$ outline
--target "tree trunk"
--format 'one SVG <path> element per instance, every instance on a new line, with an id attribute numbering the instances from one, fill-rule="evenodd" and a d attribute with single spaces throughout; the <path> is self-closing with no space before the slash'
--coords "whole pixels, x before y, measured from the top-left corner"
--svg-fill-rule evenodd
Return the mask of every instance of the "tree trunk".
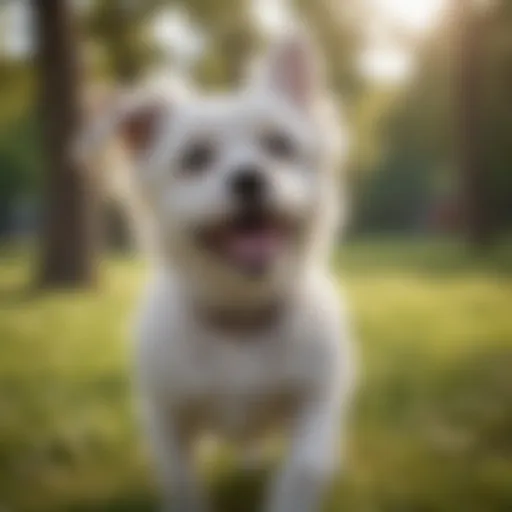
<path id="1" fill-rule="evenodd" d="M 90 286 L 95 280 L 97 238 L 96 227 L 96 216 L 97 202 L 95 184 L 92 176 L 74 156 L 72 149 L 82 118 L 80 94 L 80 76 L 71 3 L 66 0 L 33 0 L 35 20 L 38 37 L 38 60 L 43 139 L 46 193 L 43 240 L 43 249 L 40 282 L 41 286 Z"/>
<path id="2" fill-rule="evenodd" d="M 455 0 L 455 15 L 457 39 L 455 57 L 456 83 L 455 98 L 457 102 L 457 125 L 459 148 L 459 166 L 462 194 L 462 208 L 468 242 L 475 248 L 484 248 L 491 243 L 493 236 L 489 182 L 486 170 L 484 139 L 484 118 L 482 114 L 483 98 L 483 77 L 482 60 L 484 56 L 485 26 L 483 17 L 478 14 L 475 0 Z"/>

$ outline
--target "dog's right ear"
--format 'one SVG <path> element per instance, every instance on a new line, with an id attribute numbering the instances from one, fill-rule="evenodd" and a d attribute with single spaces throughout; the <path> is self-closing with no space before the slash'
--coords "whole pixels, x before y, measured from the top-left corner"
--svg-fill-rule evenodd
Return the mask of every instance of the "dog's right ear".
<path id="1" fill-rule="evenodd" d="M 87 158 L 102 150 L 113 141 L 119 141 L 132 159 L 138 159 L 149 151 L 158 133 L 158 129 L 170 107 L 168 100 L 155 94 L 146 94 L 139 92 L 95 95 L 86 107 L 86 117 L 85 128 L 79 136 L 75 149 L 79 158 Z"/>
<path id="2" fill-rule="evenodd" d="M 256 86 L 269 89 L 290 101 L 300 109 L 308 111 L 315 103 L 325 88 L 325 80 L 322 60 L 319 55 L 314 42 L 308 32 L 298 27 L 286 32 L 273 42 L 259 67 L 255 69 L 256 76 L 252 78 Z"/>

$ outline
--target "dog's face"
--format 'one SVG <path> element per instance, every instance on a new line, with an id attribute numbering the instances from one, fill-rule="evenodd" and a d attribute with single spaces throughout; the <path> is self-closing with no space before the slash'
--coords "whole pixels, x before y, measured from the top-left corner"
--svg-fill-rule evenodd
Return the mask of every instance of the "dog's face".
<path id="1" fill-rule="evenodd" d="M 183 268 L 201 268 L 201 273 L 214 272 L 248 281 L 272 279 L 285 269 L 292 270 L 295 263 L 305 256 L 326 207 L 336 177 L 327 166 L 329 134 L 314 115 L 314 106 L 318 93 L 311 52 L 302 42 L 292 41 L 276 49 L 268 60 L 264 79 L 231 95 L 213 98 L 205 97 L 179 102 L 160 100 L 157 106 L 133 116 L 128 132 L 141 154 L 138 177 L 157 224 L 159 236 L 166 251 Z"/>
<path id="2" fill-rule="evenodd" d="M 204 263 L 231 268 L 233 272 L 262 277 L 299 249 L 321 197 L 320 187 L 322 180 L 318 166 L 319 154 L 318 137 L 305 118 L 279 98 L 266 94 L 246 92 L 223 99 L 198 100 L 170 111 L 153 150 L 148 172 L 154 172 L 148 182 L 157 219 L 171 244 L 178 244 L 189 252 L 200 252 Z"/>

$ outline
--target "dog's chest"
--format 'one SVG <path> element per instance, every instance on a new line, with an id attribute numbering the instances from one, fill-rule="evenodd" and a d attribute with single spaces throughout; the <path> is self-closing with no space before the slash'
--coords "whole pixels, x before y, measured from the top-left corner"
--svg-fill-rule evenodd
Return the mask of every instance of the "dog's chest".
<path id="1" fill-rule="evenodd" d="M 319 307 L 326 304 L 312 293 L 304 293 L 304 301 L 298 301 L 274 327 L 255 332 L 228 336 L 204 325 L 183 306 L 184 302 L 173 294 L 174 288 L 166 287 L 163 294 L 154 294 L 142 318 L 139 363 L 144 388 L 181 410 L 180 417 L 207 423 L 229 434 L 242 435 L 249 430 L 257 430 L 291 417 L 305 401 L 330 379 L 338 345 L 337 336 L 325 333 L 331 317 Z M 337 340 L 334 344 L 326 340 Z"/>
<path id="2" fill-rule="evenodd" d="M 196 354 L 190 351 L 180 371 L 181 377 L 183 404 L 194 417 L 201 417 L 202 421 L 229 434 L 244 435 L 282 421 L 292 414 L 310 385 L 311 374 L 306 370 L 307 356 L 299 346 L 293 346 L 293 340 L 275 339 L 271 336 L 260 339 L 240 340 L 206 339 L 198 341 Z"/>

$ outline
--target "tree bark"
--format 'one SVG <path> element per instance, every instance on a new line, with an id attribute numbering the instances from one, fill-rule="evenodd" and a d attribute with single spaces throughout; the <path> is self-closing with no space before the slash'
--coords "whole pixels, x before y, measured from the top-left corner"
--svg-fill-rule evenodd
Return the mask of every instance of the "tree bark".
<path id="1" fill-rule="evenodd" d="M 77 53 L 76 35 L 71 4 L 68 0 L 33 0 L 33 4 L 38 41 L 38 63 L 46 194 L 44 221 L 42 262 L 39 277 L 41 286 L 89 286 L 95 282 L 97 240 L 96 225 L 97 196 L 93 175 L 73 156 L 73 145 L 82 120 L 82 114 L 79 61 Z"/>
<path id="2" fill-rule="evenodd" d="M 489 245 L 493 239 L 492 207 L 489 190 L 489 180 L 486 167 L 484 141 L 483 90 L 483 66 L 485 34 L 485 20 L 477 11 L 477 4 L 472 0 L 454 0 L 455 5 L 456 35 L 455 97 L 457 104 L 458 155 L 462 197 L 462 212 L 468 241 L 473 247 L 483 248 Z"/>

